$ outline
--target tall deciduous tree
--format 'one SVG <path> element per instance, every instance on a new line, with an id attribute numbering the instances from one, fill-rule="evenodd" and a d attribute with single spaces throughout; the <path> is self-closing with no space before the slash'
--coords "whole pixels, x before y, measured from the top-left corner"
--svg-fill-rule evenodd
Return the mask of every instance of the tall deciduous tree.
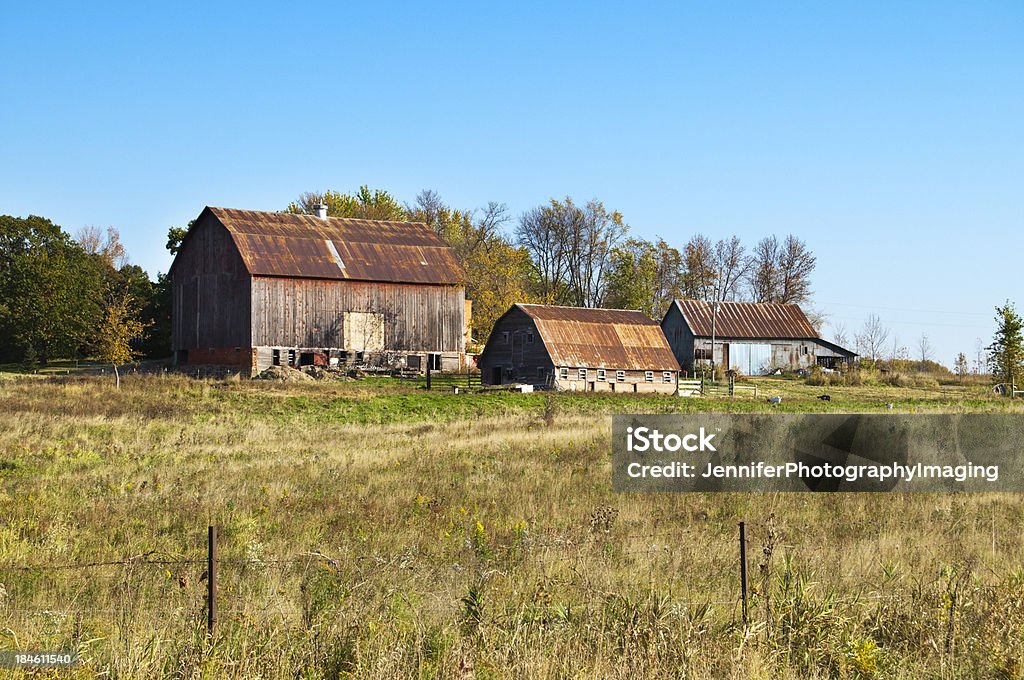
<path id="1" fill-rule="evenodd" d="M 749 283 L 752 297 L 755 302 L 764 302 L 790 304 L 804 303 L 810 296 L 810 277 L 816 265 L 816 259 L 804 242 L 793 235 L 788 235 L 781 244 L 775 236 L 763 238 L 755 247 L 749 263 Z"/>
<path id="2" fill-rule="evenodd" d="M 491 202 L 481 212 L 453 210 L 434 191 L 423 191 L 417 197 L 415 204 L 406 207 L 408 219 L 426 223 L 449 245 L 465 272 L 466 297 L 473 302 L 472 323 L 475 339 L 486 339 L 498 317 L 514 303 L 529 301 L 527 289 L 529 272 L 529 259 L 525 250 L 512 244 L 501 230 L 509 219 L 507 208 L 502 204 Z"/>
<path id="3" fill-rule="evenodd" d="M 833 333 L 833 342 L 838 345 L 844 347 L 846 346 L 848 339 L 846 325 L 840 322 L 832 325 Z"/>
<path id="4" fill-rule="evenodd" d="M 0 216 L 0 353 L 10 359 L 19 360 L 29 351 L 42 362 L 59 357 L 77 356 L 98 322 L 103 286 L 103 273 L 97 257 L 88 254 L 56 225 L 44 218 L 36 216 L 25 218 Z"/>
<path id="5" fill-rule="evenodd" d="M 929 338 L 927 334 L 922 334 L 918 340 L 918 353 L 922 364 L 932 359 L 933 353 L 933 349 Z"/>
<path id="6" fill-rule="evenodd" d="M 855 338 L 858 354 L 869 358 L 874 362 L 880 358 L 890 333 L 877 315 L 871 314 L 865 321 L 864 325 Z"/>
<path id="7" fill-rule="evenodd" d="M 564 252 L 567 239 L 563 231 L 563 224 L 556 217 L 553 210 L 548 206 L 539 206 L 526 211 L 520 218 L 516 234 L 518 242 L 530 255 L 538 302 L 546 304 L 565 302 L 566 297 L 565 293 L 568 263 Z"/>
<path id="8" fill-rule="evenodd" d="M 715 250 L 711 240 L 702 234 L 696 234 L 688 241 L 683 250 L 683 272 L 681 284 L 682 292 L 685 297 L 700 300 L 714 300 L 717 293 L 719 276 L 716 266 Z"/>
<path id="9" fill-rule="evenodd" d="M 787 236 L 782 245 L 778 266 L 780 283 L 779 298 L 775 301 L 786 304 L 798 304 L 807 300 L 810 295 L 810 276 L 816 265 L 816 258 L 807 247 L 805 243 L 791 234 Z"/>
<path id="10" fill-rule="evenodd" d="M 671 301 L 681 295 L 682 257 L 678 250 L 669 246 L 662 238 L 653 243 L 644 240 L 630 238 L 612 251 L 612 266 L 610 271 L 606 303 L 608 307 L 640 310 L 652 318 L 660 318 Z"/>
<path id="11" fill-rule="evenodd" d="M 966 355 L 962 352 L 959 352 L 955 360 L 955 372 L 958 377 L 960 384 L 963 384 L 964 378 L 969 373 L 969 367 Z"/>
<path id="12" fill-rule="evenodd" d="M 116 271 L 122 269 L 129 262 L 127 250 L 121 240 L 119 231 L 114 226 L 109 226 L 104 230 L 92 225 L 82 227 L 76 232 L 74 240 L 79 244 L 86 253 L 99 256 L 109 268 Z"/>
<path id="13" fill-rule="evenodd" d="M 600 307 L 605 302 L 612 252 L 624 239 L 629 229 L 620 212 L 607 210 L 601 201 L 592 200 L 581 206 L 566 197 L 565 201 L 551 200 L 549 204 L 526 212 L 521 218 L 517 234 L 519 242 L 528 252 L 534 265 L 539 295 L 545 302 L 584 307 Z"/>
<path id="14" fill-rule="evenodd" d="M 717 300 L 732 301 L 738 300 L 741 294 L 741 286 L 747 278 L 750 266 L 750 262 L 745 253 L 745 249 L 738 237 L 734 236 L 729 239 L 723 239 L 716 242 L 713 253 L 713 265 L 716 273 L 714 298 Z"/>
<path id="15" fill-rule="evenodd" d="M 989 368 L 996 379 L 1009 384 L 1024 382 L 1024 337 L 1022 333 L 1023 323 L 1013 304 L 1007 301 L 1004 305 L 996 308 L 996 319 L 997 329 L 992 342 L 987 348 L 989 357 Z"/>
<path id="16" fill-rule="evenodd" d="M 759 241 L 753 249 L 748 270 L 750 292 L 753 302 L 774 302 L 778 300 L 781 288 L 781 276 L 778 265 L 780 252 L 780 247 L 776 236 L 770 236 Z"/>

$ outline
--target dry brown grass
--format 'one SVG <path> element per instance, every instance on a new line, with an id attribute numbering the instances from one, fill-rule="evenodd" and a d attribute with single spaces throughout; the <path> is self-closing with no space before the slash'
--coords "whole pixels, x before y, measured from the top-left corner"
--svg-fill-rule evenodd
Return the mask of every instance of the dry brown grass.
<path id="1" fill-rule="evenodd" d="M 469 395 L 467 399 L 370 384 L 277 386 L 170 378 L 129 378 L 119 393 L 100 380 L 4 381 L 0 386 L 0 565 L 58 565 L 138 558 L 133 564 L 81 569 L 0 572 L 0 644 L 25 649 L 78 649 L 85 662 L 78 675 L 106 672 L 115 677 L 590 677 L 1020 677 L 1024 662 L 1024 577 L 1021 504 L 1013 495 L 616 495 L 610 490 L 609 415 L 619 410 L 752 409 L 762 404 L 556 395 Z M 786 410 L 873 409 L 893 400 L 904 410 L 1003 410 L 1015 407 L 974 392 L 841 387 L 828 405 L 815 401 L 816 389 L 787 381 L 765 382 L 761 391 L 783 393 Z M 204 564 L 176 562 L 203 558 L 207 524 L 222 526 L 221 626 L 212 646 L 203 633 Z M 739 618 L 736 522 L 750 526 L 753 624 L 745 630 Z"/>

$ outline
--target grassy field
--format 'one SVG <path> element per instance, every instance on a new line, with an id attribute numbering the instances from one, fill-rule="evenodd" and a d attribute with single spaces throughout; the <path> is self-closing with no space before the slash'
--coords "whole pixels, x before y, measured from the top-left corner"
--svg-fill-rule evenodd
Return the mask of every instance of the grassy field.
<path id="1" fill-rule="evenodd" d="M 63 676 L 297 678 L 705 678 L 1024 677 L 1024 505 L 1011 494 L 938 495 L 912 494 L 617 495 L 610 490 L 610 414 L 627 412 L 741 412 L 772 409 L 763 399 L 711 400 L 621 395 L 449 394 L 399 387 L 386 380 L 288 385 L 129 375 L 119 392 L 104 378 L 0 378 L 0 648 L 78 651 L 83 665 Z M 781 395 L 783 412 L 868 412 L 885 410 L 887 402 L 901 412 L 1021 412 L 1024 404 L 995 398 L 980 388 L 811 387 L 794 381 L 760 380 L 759 395 Z M 211 644 L 204 626 L 206 527 L 221 526 L 220 622 Z M 740 619 L 737 532 L 738 521 L 749 523 L 752 624 L 745 628 Z"/>

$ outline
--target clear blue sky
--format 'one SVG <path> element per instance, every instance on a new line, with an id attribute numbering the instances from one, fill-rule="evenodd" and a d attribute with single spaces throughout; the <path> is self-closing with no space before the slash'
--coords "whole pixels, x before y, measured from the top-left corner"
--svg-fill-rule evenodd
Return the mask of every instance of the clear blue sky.
<path id="1" fill-rule="evenodd" d="M 134 260 L 155 275 L 171 263 L 163 247 L 168 226 L 185 224 L 206 205 L 279 210 L 302 191 L 331 188 L 348 192 L 365 183 L 411 201 L 419 190 L 431 187 L 456 207 L 478 208 L 491 199 L 507 203 L 515 214 L 552 197 L 596 198 L 623 212 L 636 234 L 682 244 L 697 230 L 715 238 L 737 234 L 749 244 L 768 233 L 799 235 L 819 257 L 813 284 L 817 306 L 852 331 L 874 310 L 908 347 L 927 332 L 944 364 L 992 336 L 992 308 L 1008 297 L 1024 309 L 1024 2 L 826 3 L 323 3 L 168 4 L 156 9 L 145 3 L 4 3 L 0 12 L 0 213 L 44 215 L 72 232 L 84 225 L 116 226 Z"/>

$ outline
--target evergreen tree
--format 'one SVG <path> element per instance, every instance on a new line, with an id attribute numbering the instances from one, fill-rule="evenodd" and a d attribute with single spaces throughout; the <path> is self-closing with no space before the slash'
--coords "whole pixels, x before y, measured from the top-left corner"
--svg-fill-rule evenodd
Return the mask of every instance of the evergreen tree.
<path id="1" fill-rule="evenodd" d="M 1024 383 L 1024 338 L 1022 334 L 1024 323 L 1012 304 L 1008 300 L 1003 306 L 996 308 L 997 330 L 992 343 L 987 349 L 989 354 L 989 367 L 996 380 L 1010 384 L 1020 381 Z"/>

